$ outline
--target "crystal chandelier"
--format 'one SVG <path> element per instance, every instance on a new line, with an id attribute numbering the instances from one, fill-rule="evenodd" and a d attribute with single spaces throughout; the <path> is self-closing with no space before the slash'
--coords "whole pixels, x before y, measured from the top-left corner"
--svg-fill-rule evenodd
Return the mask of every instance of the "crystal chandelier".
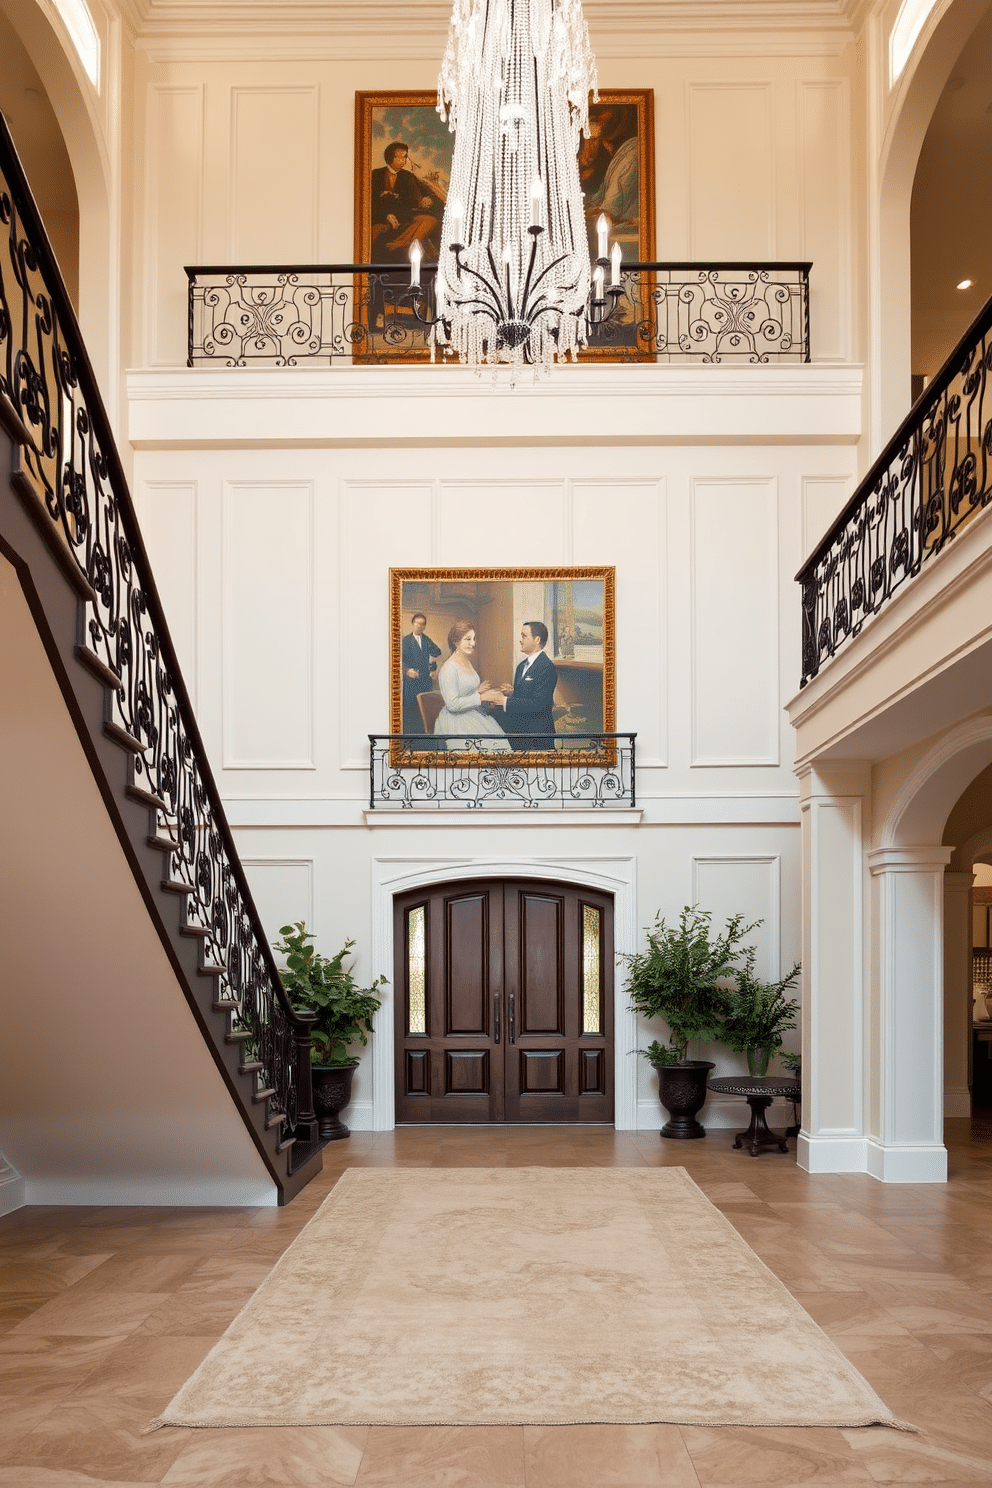
<path id="1" fill-rule="evenodd" d="M 589 97 L 596 87 L 596 70 L 580 0 L 454 0 L 449 37 L 439 76 L 438 111 L 456 134 L 450 185 L 444 213 L 432 319 L 432 345 L 474 366 L 503 363 L 549 368 L 556 359 L 573 358 L 586 341 L 586 322 L 605 320 L 621 294 L 619 245 L 607 259 L 607 223 L 600 218 L 596 269 L 591 266 L 577 158 L 581 132 L 588 132 Z M 420 285 L 420 248 L 412 246 L 411 286 L 421 306 L 425 297 Z M 606 268 L 611 267 L 611 289 L 604 289 Z"/>

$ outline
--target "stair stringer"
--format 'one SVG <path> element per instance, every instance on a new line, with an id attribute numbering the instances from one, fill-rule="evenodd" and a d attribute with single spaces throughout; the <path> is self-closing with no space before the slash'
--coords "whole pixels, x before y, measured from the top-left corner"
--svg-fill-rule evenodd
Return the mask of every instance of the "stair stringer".
<path id="1" fill-rule="evenodd" d="M 151 921 L 206 1044 L 241 1117 L 277 1189 L 280 1205 L 290 1201 L 322 1167 L 319 1147 L 301 1144 L 301 1160 L 293 1164 L 293 1139 L 282 1137 L 282 1121 L 269 1112 L 269 1098 L 260 1092 L 255 1069 L 242 1067 L 241 1038 L 231 1033 L 233 1003 L 217 998 L 224 968 L 210 967 L 204 960 L 204 936 L 186 917 L 187 887 L 170 882 L 170 855 L 158 834 L 158 812 L 165 807 L 134 779 L 135 744 L 112 719 L 113 673 L 85 646 L 87 581 L 63 546 L 21 467 L 20 453 L 30 439 L 13 406 L 0 394 L 0 471 L 10 471 L 8 479 L 0 478 L 0 549 L 14 568 L 73 725 Z"/>

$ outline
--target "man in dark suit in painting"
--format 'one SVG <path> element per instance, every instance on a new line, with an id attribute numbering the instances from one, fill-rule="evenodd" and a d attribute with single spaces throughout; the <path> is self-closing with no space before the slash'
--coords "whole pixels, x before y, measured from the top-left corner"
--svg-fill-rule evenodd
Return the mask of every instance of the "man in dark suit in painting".
<path id="1" fill-rule="evenodd" d="M 441 222 L 442 204 L 436 192 L 419 180 L 409 168 L 409 146 L 401 141 L 393 141 L 384 151 L 385 166 L 372 170 L 370 184 L 373 261 L 408 264 L 411 243 L 420 241 L 425 259 L 436 259 L 438 250 L 436 235 Z"/>
<path id="2" fill-rule="evenodd" d="M 441 650 L 425 633 L 427 618 L 419 611 L 411 617 L 411 631 L 402 637 L 401 657 L 403 709 L 403 734 L 424 734 L 424 728 L 417 701 L 419 694 L 432 691 L 432 676 L 437 670 L 436 657 L 440 656 Z"/>
<path id="3" fill-rule="evenodd" d="M 554 749 L 555 742 L 553 700 L 558 678 L 557 669 L 544 650 L 550 633 L 541 621 L 530 621 L 523 624 L 520 635 L 520 649 L 524 657 L 516 669 L 512 689 L 505 684 L 500 690 L 482 694 L 482 700 L 497 704 L 496 716 L 507 734 L 515 751 Z"/>

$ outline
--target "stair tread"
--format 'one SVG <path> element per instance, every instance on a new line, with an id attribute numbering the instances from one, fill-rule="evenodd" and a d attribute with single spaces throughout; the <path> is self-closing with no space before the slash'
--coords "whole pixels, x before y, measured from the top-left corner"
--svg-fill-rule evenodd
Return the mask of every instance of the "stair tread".
<path id="1" fill-rule="evenodd" d="M 177 893 L 187 895 L 192 895 L 196 892 L 193 886 L 174 880 L 162 880 L 161 885 L 162 889 L 169 892 Z"/>
<path id="2" fill-rule="evenodd" d="M 255 1092 L 252 1097 L 254 1103 L 259 1104 L 272 1097 L 276 1092 L 274 1088 L 267 1088 Z"/>
<path id="3" fill-rule="evenodd" d="M 103 727 L 104 734 L 130 752 L 137 754 L 144 753 L 145 745 L 125 728 L 114 721 L 106 721 Z"/>
<path id="4" fill-rule="evenodd" d="M 243 1075 L 260 1072 L 264 1067 L 261 1061 L 252 1061 L 250 1062 L 239 1064 L 239 1073 Z"/>

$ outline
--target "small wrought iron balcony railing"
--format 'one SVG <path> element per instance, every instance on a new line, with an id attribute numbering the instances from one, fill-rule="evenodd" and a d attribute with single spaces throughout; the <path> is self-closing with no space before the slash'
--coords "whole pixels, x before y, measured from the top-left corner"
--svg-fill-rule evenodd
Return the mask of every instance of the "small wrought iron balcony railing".
<path id="1" fill-rule="evenodd" d="M 557 735 L 553 748 L 530 749 L 526 735 L 506 740 L 520 748 L 493 752 L 492 736 L 439 735 L 370 735 L 369 807 L 398 809 L 549 810 L 561 811 L 635 808 L 635 733 Z M 549 741 L 534 739 L 539 746 Z"/>
<path id="2" fill-rule="evenodd" d="M 992 498 L 992 299 L 988 301 L 882 452 L 838 518 L 796 577 L 802 588 L 802 688 L 847 640 L 853 639 L 907 581 L 917 575 Z"/>
<path id="3" fill-rule="evenodd" d="M 185 895 L 187 928 L 203 941 L 203 962 L 221 968 L 217 1000 L 229 1019 L 227 1033 L 241 1045 L 244 1062 L 255 1069 L 256 1091 L 268 1092 L 268 1109 L 283 1135 L 312 1116 L 308 1017 L 298 1016 L 289 1002 L 248 887 L 173 646 L 120 459 L 77 322 L 5 121 L 0 115 L 0 224 L 7 238 L 0 260 L 0 390 L 12 403 L 29 434 L 18 482 L 22 494 L 30 492 L 44 535 L 72 579 L 85 609 L 78 650 L 107 683 L 112 703 L 108 724 L 132 755 L 135 787 L 156 813 L 156 845 L 169 844 L 167 879 Z"/>
<path id="4" fill-rule="evenodd" d="M 408 271 L 394 265 L 341 265 L 188 267 L 188 365 L 263 366 L 394 364 L 430 360 L 430 331 L 415 312 Z M 624 294 L 607 322 L 588 328 L 589 346 L 582 359 L 621 362 L 808 362 L 810 358 L 809 317 L 809 263 L 636 263 L 623 265 Z M 421 274 L 427 315 L 432 313 L 436 266 L 424 265 Z"/>

